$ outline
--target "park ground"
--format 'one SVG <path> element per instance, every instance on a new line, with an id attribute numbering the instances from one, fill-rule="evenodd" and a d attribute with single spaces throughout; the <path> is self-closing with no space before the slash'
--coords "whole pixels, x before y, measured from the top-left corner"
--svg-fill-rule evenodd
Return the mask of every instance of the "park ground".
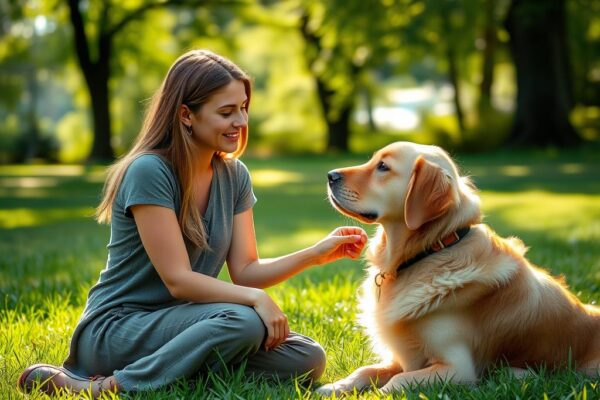
<path id="1" fill-rule="evenodd" d="M 86 294 L 106 262 L 106 245 L 109 238 L 108 227 L 95 224 L 92 216 L 100 194 L 105 170 L 103 166 L 57 165 L 0 166 L 0 398 L 15 399 L 23 398 L 16 389 L 16 380 L 24 367 L 39 362 L 59 364 L 67 354 L 70 335 L 84 306 Z M 563 275 L 572 290 L 583 302 L 598 303 L 600 299 L 600 148 L 584 148 L 566 151 L 501 151 L 477 155 L 459 154 L 455 156 L 464 174 L 470 175 L 480 189 L 486 221 L 502 236 L 519 236 L 530 248 L 528 255 L 531 261 L 550 270 L 555 275 Z M 251 171 L 258 202 L 254 209 L 260 255 L 264 257 L 276 256 L 312 244 L 337 226 L 355 223 L 333 211 L 326 199 L 326 174 L 330 169 L 365 162 L 369 155 L 243 158 Z M 364 274 L 364 262 L 346 260 L 327 266 L 314 268 L 268 290 L 289 317 L 291 329 L 312 336 L 324 346 L 328 355 L 328 366 L 322 382 L 338 379 L 360 366 L 377 360 L 370 351 L 367 338 L 356 321 L 356 291 Z M 521 381 L 515 380 L 500 367 L 476 386 L 445 385 L 417 388 L 393 396 L 399 399 L 600 399 L 600 384 L 571 370 L 554 373 L 543 371 Z M 181 383 L 161 391 L 120 397 L 146 399 L 188 398 L 253 399 L 307 398 L 318 397 L 295 382 L 276 383 L 258 379 L 247 379 L 238 371 L 204 377 L 193 385 Z M 375 390 L 348 398 L 382 398 Z M 374 226 L 364 226 L 368 233 L 373 233 Z M 77 398 L 64 393 L 61 398 Z M 229 279 L 224 271 L 221 278 Z"/>

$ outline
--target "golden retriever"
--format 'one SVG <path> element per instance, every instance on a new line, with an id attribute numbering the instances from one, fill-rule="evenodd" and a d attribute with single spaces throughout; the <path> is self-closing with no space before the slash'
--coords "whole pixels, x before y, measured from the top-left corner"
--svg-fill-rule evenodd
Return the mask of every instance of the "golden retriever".
<path id="1" fill-rule="evenodd" d="M 346 378 L 319 388 L 318 393 L 328 395 L 364 389 L 374 383 L 385 393 L 400 389 L 404 386 L 443 380 L 458 383 L 475 383 L 488 367 L 506 363 L 518 377 L 527 373 L 527 368 L 545 366 L 552 369 L 572 365 L 580 371 L 596 376 L 600 370 L 600 309 L 580 302 L 561 282 L 530 263 L 524 256 L 526 248 L 518 238 L 501 238 L 481 222 L 480 200 L 472 183 L 460 175 L 454 162 L 442 148 L 398 141 L 380 150 L 366 164 L 329 171 L 329 198 L 334 207 L 342 213 L 364 223 L 379 224 L 377 232 L 370 241 L 366 255 L 370 268 L 361 289 L 362 322 L 382 358 L 382 363 L 359 368 Z"/>

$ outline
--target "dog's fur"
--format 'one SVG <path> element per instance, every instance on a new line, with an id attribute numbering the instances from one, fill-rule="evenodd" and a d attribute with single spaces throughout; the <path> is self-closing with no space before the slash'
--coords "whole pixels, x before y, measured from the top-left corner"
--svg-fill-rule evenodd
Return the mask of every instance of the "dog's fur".
<path id="1" fill-rule="evenodd" d="M 505 363 L 519 376 L 542 365 L 550 369 L 572 365 L 580 371 L 596 376 L 600 370 L 600 309 L 580 302 L 561 282 L 530 263 L 524 256 L 526 248 L 518 238 L 501 238 L 481 222 L 480 201 L 472 182 L 460 175 L 452 159 L 441 148 L 399 141 L 378 151 L 369 162 L 359 166 L 334 170 L 329 173 L 329 199 L 341 213 L 363 222 L 379 224 L 378 231 L 370 241 L 366 256 L 371 266 L 362 287 L 362 322 L 383 359 L 382 363 L 360 368 L 346 378 L 319 388 L 321 394 L 340 393 L 364 388 L 374 383 L 385 392 L 397 390 L 406 385 L 431 382 L 437 379 L 461 383 L 475 383 L 488 367 Z M 430 255 L 406 269 L 396 272 L 398 266 L 449 234 L 468 225 L 472 230 L 457 244 Z"/>

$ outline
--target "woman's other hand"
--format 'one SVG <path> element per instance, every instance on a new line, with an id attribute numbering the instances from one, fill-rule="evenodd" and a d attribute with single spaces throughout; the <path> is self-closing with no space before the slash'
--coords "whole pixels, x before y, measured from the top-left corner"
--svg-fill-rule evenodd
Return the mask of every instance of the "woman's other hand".
<path id="1" fill-rule="evenodd" d="M 267 328 L 267 337 L 265 341 L 265 350 L 268 351 L 276 347 L 286 340 L 290 333 L 287 317 L 267 293 L 262 290 L 259 290 L 254 305 L 255 310 Z"/>
<path id="2" fill-rule="evenodd" d="M 367 242 L 367 234 L 362 228 L 349 226 L 336 228 L 326 237 L 313 246 L 317 253 L 317 257 L 316 264 L 325 264 L 346 257 L 354 259 L 359 257 Z"/>

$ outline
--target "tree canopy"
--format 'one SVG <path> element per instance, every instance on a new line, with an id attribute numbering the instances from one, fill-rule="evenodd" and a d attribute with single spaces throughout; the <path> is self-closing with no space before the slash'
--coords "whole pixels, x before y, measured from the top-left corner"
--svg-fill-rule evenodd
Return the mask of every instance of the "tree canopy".
<path id="1" fill-rule="evenodd" d="M 599 139 L 600 119 L 600 5 L 592 0 L 451 0 L 440 2 L 425 0 L 346 0 L 228 1 L 194 0 L 137 0 L 86 2 L 80 0 L 0 1 L 0 163 L 40 158 L 67 161 L 112 159 L 125 151 L 138 132 L 146 103 L 177 56 L 189 48 L 207 47 L 232 59 L 253 75 L 255 90 L 251 114 L 251 151 L 356 151 L 398 137 L 474 150 L 500 145 L 563 146 Z"/>

